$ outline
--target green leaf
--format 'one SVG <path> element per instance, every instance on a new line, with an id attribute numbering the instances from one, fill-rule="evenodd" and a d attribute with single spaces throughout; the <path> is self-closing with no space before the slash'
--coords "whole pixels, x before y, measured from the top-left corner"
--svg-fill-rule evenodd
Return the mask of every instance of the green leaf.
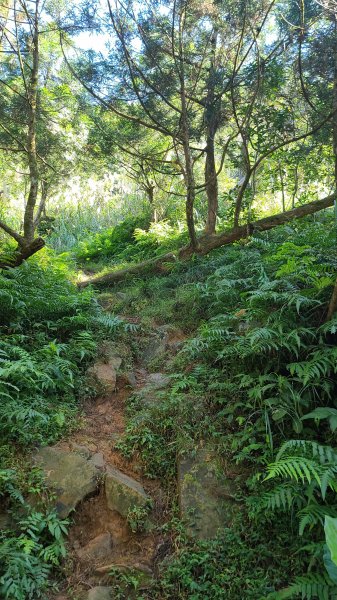
<path id="1" fill-rule="evenodd" d="M 328 546 L 324 545 L 323 561 L 326 569 L 331 580 L 335 583 L 337 583 L 337 565 L 333 561 L 331 557 L 331 553 Z"/>
<path id="2" fill-rule="evenodd" d="M 329 517 L 331 516 L 325 515 L 325 522 L 324 526 L 326 541 L 328 547 L 331 554 L 331 559 L 336 566 L 337 564 L 337 518 Z"/>

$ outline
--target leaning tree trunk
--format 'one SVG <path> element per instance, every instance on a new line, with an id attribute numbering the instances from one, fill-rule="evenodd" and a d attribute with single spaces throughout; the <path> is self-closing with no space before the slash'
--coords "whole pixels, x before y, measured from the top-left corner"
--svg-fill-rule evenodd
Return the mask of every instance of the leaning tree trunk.
<path id="1" fill-rule="evenodd" d="M 49 189 L 48 185 L 45 181 L 41 181 L 41 195 L 39 205 L 35 215 L 34 222 L 34 226 L 35 230 L 39 225 L 42 217 L 46 217 L 46 204 L 49 191 Z"/>
<path id="2" fill-rule="evenodd" d="M 220 247 L 248 237 L 254 232 L 259 232 L 266 231 L 295 219 L 303 217 L 333 206 L 337 194 L 335 193 L 327 197 L 281 213 L 247 224 L 239 226 L 212 236 L 202 236 L 198 241 L 197 253 L 203 255 L 207 254 L 212 250 Z M 126 278 L 131 275 L 138 275 L 142 273 L 157 271 L 165 271 L 165 264 L 174 262 L 177 258 L 181 260 L 189 259 L 195 252 L 191 245 L 179 249 L 177 255 L 172 253 L 163 255 L 152 260 L 148 260 L 128 268 L 122 270 L 110 272 L 103 276 L 90 279 L 79 283 L 79 287 L 85 287 L 91 284 L 99 286 L 112 285 Z"/>

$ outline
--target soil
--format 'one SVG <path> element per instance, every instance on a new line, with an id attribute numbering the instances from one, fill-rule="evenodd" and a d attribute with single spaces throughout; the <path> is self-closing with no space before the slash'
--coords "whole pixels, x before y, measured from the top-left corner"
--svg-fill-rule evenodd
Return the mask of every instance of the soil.
<path id="1" fill-rule="evenodd" d="M 125 568 L 136 568 L 147 574 L 154 574 L 157 554 L 167 541 L 160 532 L 160 526 L 168 517 L 168 500 L 159 482 L 145 478 L 142 474 L 141 466 L 136 459 L 127 460 L 113 447 L 125 428 L 125 409 L 127 400 L 134 391 L 146 385 L 148 374 L 146 370 L 141 367 L 135 370 L 136 388 L 131 388 L 123 377 L 117 378 L 117 390 L 110 395 L 88 400 L 83 405 L 84 418 L 82 426 L 67 439 L 63 439 L 58 445 L 61 448 L 71 450 L 78 445 L 85 447 L 93 453 L 102 453 L 107 465 L 112 465 L 142 484 L 147 494 L 152 498 L 154 505 L 151 514 L 151 522 L 150 531 L 143 533 L 132 533 L 127 521 L 116 512 L 108 509 L 103 488 L 97 495 L 85 500 L 77 509 L 73 516 L 68 538 L 68 555 L 65 570 L 65 578 L 58 594 L 51 597 L 51 600 L 85 600 L 87 591 L 92 587 L 100 585 L 109 585 L 110 577 L 108 573 L 113 566 Z M 103 533 L 110 533 L 112 540 L 111 552 L 103 562 L 96 563 L 79 557 L 77 552 L 95 538 Z"/>

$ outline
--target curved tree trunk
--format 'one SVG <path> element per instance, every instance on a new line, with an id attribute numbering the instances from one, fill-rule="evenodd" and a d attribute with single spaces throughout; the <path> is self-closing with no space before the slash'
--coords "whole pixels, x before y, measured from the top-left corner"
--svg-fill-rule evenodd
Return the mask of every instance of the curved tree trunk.
<path id="1" fill-rule="evenodd" d="M 327 208 L 333 206 L 337 193 L 335 193 L 327 197 L 281 213 L 247 224 L 210 236 L 205 235 L 198 239 L 198 254 L 204 255 L 212 250 L 250 236 L 254 231 L 259 232 L 265 231 L 288 222 L 294 219 L 306 216 Z M 128 268 L 112 272 L 100 277 L 93 278 L 77 284 L 82 288 L 91 284 L 99 286 L 104 285 L 110 285 L 121 281 L 130 275 L 139 275 L 143 273 L 157 271 L 165 271 L 165 263 L 172 263 L 178 259 L 183 260 L 187 260 L 196 252 L 191 245 L 182 248 L 175 254 L 171 253 L 163 255 L 154 259 L 148 260 Z"/>

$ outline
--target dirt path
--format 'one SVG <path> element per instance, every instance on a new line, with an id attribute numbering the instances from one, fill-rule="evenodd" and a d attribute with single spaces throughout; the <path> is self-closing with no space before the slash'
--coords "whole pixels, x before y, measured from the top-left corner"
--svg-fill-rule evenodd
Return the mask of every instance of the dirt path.
<path id="1" fill-rule="evenodd" d="M 142 484 L 146 492 L 153 501 L 150 530 L 142 533 L 132 533 L 126 519 L 108 508 L 103 486 L 98 494 L 84 501 L 73 514 L 68 539 L 69 552 L 65 572 L 65 580 L 60 592 L 51 600 L 85 600 L 89 589 L 95 586 L 112 584 L 108 574 L 112 566 L 120 567 L 127 572 L 131 568 L 145 574 L 148 578 L 154 573 L 157 554 L 167 542 L 160 532 L 160 525 L 167 520 L 168 504 L 167 498 L 158 481 L 149 480 L 142 475 L 141 467 L 135 459 L 131 461 L 124 459 L 114 446 L 125 430 L 125 409 L 128 398 L 136 391 L 140 391 L 148 382 L 151 375 L 146 369 L 139 365 L 134 372 L 134 383 L 133 388 L 126 383 L 125 377 L 117 377 L 117 384 L 115 392 L 86 401 L 83 407 L 84 417 L 82 426 L 67 438 L 58 443 L 58 447 L 65 450 L 78 451 L 79 447 L 102 456 L 106 465 L 113 466 Z M 82 551 L 102 534 L 111 534 L 112 546 L 109 555 L 100 560 L 87 559 L 82 556 Z"/>

